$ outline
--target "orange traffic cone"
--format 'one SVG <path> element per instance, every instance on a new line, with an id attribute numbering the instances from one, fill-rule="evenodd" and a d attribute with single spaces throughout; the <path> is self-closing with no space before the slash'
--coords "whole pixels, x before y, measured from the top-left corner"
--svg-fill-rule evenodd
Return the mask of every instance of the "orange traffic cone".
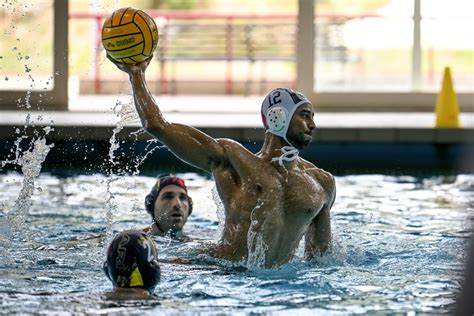
<path id="1" fill-rule="evenodd" d="M 459 111 L 460 113 L 457 97 L 453 85 L 450 68 L 449 67 L 445 67 L 443 78 L 441 92 L 438 94 L 437 101 L 435 110 L 436 114 L 436 128 L 460 128 Z"/>

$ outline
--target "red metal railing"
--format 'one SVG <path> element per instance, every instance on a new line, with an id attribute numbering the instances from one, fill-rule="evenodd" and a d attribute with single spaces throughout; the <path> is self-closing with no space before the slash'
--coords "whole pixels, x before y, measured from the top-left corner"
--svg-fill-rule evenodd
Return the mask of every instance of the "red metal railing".
<path id="1" fill-rule="evenodd" d="M 278 20 L 287 23 L 296 23 L 297 16 L 293 14 L 271 14 L 267 15 L 245 14 L 218 14 L 206 12 L 176 12 L 152 10 L 147 10 L 147 13 L 155 19 L 163 19 L 168 26 L 172 21 L 190 21 L 207 20 L 222 21 L 223 25 L 227 26 L 226 37 L 226 46 L 225 59 L 227 63 L 225 73 L 225 92 L 230 95 L 234 89 L 234 82 L 232 66 L 232 62 L 236 57 L 231 37 L 235 35 L 232 32 L 232 27 L 238 21 L 248 21 L 255 24 L 255 20 L 264 23 L 271 21 L 278 24 Z M 102 89 L 101 74 L 99 65 L 100 53 L 102 46 L 100 38 L 102 25 L 104 20 L 109 14 L 101 13 L 70 13 L 69 18 L 74 19 L 92 20 L 95 21 L 96 38 L 95 43 L 95 57 L 93 73 L 94 87 L 95 93 L 100 93 Z M 340 25 L 349 20 L 371 18 L 381 18 L 381 15 L 339 15 L 325 14 L 316 16 L 318 23 L 325 23 L 329 25 L 336 24 Z M 160 78 L 160 85 L 163 94 L 170 90 L 168 86 L 170 79 L 166 76 L 165 63 L 161 61 L 159 74 Z M 432 54 L 430 54 L 429 73 L 432 74 Z M 401 17 L 395 17 L 391 16 L 391 18 L 401 18 L 405 19 L 410 17 L 405 16 Z"/>
<path id="2" fill-rule="evenodd" d="M 232 25 L 237 20 L 249 20 L 253 21 L 258 20 L 262 21 L 283 20 L 294 22 L 296 19 L 296 15 L 284 14 L 254 15 L 256 14 L 218 14 L 203 12 L 175 12 L 152 10 L 147 10 L 147 13 L 155 19 L 159 18 L 164 19 L 168 23 L 172 20 L 221 20 L 227 25 Z M 101 93 L 101 76 L 99 64 L 100 52 L 102 46 L 100 38 L 101 30 L 104 20 L 110 15 L 103 13 L 70 13 L 68 18 L 72 19 L 95 20 L 95 28 L 97 33 L 95 45 L 94 80 L 94 87 L 95 93 Z M 231 94 L 233 89 L 232 69 L 229 62 L 226 68 L 225 84 L 226 82 L 226 93 Z M 164 68 L 160 69 L 160 81 L 166 90 L 168 80 L 166 76 Z M 232 61 L 232 52 L 231 41 L 228 41 L 229 44 L 227 60 Z"/>

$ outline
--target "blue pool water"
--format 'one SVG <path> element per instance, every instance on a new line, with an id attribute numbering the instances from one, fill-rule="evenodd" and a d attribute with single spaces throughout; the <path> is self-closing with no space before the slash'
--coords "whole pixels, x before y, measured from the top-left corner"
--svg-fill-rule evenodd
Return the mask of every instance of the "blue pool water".
<path id="1" fill-rule="evenodd" d="M 163 238 L 157 239 L 160 259 L 166 261 L 178 257 L 199 259 L 190 264 L 162 263 L 162 280 L 155 292 L 157 301 L 110 301 L 103 294 L 112 288 L 101 269 L 106 241 L 115 232 L 130 228 L 140 228 L 149 225 L 149 218 L 143 209 L 143 198 L 154 181 L 154 177 L 87 175 L 56 176 L 42 172 L 32 183 L 25 183 L 23 174 L 11 172 L 0 174 L 0 280 L 1 313 L 70 314 L 176 314 L 269 313 L 279 315 L 329 314 L 336 315 L 378 313 L 448 313 L 452 308 L 460 286 L 474 206 L 474 175 L 416 177 L 410 176 L 358 175 L 337 177 L 338 196 L 332 212 L 333 244 L 329 252 L 317 262 L 304 262 L 301 249 L 293 261 L 276 270 L 246 269 L 245 263 L 235 264 L 195 255 L 192 251 L 219 237 L 218 207 L 212 180 L 196 174 L 184 174 L 196 207 L 185 230 L 192 238 L 191 242 L 179 243 Z M 23 192 L 28 185 L 32 185 L 31 192 Z"/>

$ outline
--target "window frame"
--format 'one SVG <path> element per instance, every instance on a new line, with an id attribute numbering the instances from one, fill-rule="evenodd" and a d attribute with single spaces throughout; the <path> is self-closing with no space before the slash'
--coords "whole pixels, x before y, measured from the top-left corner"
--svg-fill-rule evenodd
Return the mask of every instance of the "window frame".
<path id="1" fill-rule="evenodd" d="M 298 0 L 298 25 L 297 68 L 297 89 L 304 93 L 320 111 L 372 111 L 377 112 L 388 111 L 426 112 L 434 110 L 438 93 L 420 91 L 421 71 L 422 60 L 421 55 L 421 0 L 414 0 L 413 33 L 411 76 L 413 91 L 409 92 L 319 92 L 315 91 L 314 65 L 315 57 L 314 41 L 316 32 L 314 7 L 316 0 Z M 457 93 L 458 102 L 462 111 L 474 112 L 474 93 Z"/>
<path id="2" fill-rule="evenodd" d="M 18 109 L 18 103 L 23 104 L 28 97 L 30 104 L 41 104 L 42 109 L 49 110 L 67 111 L 68 107 L 68 11 L 68 1 L 60 0 L 53 0 L 53 57 L 53 89 L 45 91 L 11 90 L 1 90 L 0 93 L 1 110 L 11 110 Z M 28 110 L 36 110 L 35 106 Z"/>

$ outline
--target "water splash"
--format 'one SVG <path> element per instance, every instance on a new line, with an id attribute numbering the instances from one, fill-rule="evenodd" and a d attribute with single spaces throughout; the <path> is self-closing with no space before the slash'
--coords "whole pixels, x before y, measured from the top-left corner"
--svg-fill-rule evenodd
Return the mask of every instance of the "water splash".
<path id="1" fill-rule="evenodd" d="M 165 146 L 162 146 L 158 145 L 158 140 L 153 138 L 147 141 L 148 144 L 145 148 L 145 154 L 142 156 L 138 155 L 132 160 L 133 164 L 128 169 L 128 171 L 131 171 L 132 176 L 138 176 L 140 172 L 139 168 L 145 161 L 147 157 L 151 154 L 157 149 L 161 148 L 165 148 Z M 139 130 L 143 132 L 145 131 L 141 130 Z M 133 170 L 130 169 L 133 168 Z"/>
<path id="2" fill-rule="evenodd" d="M 216 213 L 218 221 L 218 231 L 221 235 L 224 229 L 225 219 L 225 208 L 221 199 L 220 198 L 216 185 L 212 189 L 212 197 L 214 202 L 216 206 Z"/>
<path id="3" fill-rule="evenodd" d="M 106 214 L 106 228 L 104 244 L 106 248 L 112 237 L 112 227 L 114 223 L 114 215 L 118 209 L 118 206 L 112 188 L 113 183 L 123 179 L 128 172 L 134 177 L 139 175 L 139 167 L 143 164 L 147 157 L 160 147 L 156 144 L 159 142 L 155 139 L 149 140 L 145 149 L 146 153 L 142 156 L 138 155 L 131 159 L 129 164 L 122 164 L 116 155 L 116 151 L 120 148 L 120 142 L 117 138 L 117 134 L 126 126 L 138 122 L 139 118 L 135 108 L 133 98 L 127 102 L 117 101 L 113 110 L 114 113 L 119 119 L 109 140 L 110 146 L 108 156 L 108 160 L 112 167 L 107 173 L 105 182 L 106 186 L 106 198 L 105 202 Z M 130 135 L 135 136 L 135 141 L 138 141 L 138 133 L 144 133 L 143 128 Z M 115 175 L 112 168 L 120 165 Z M 135 201 L 132 211 L 136 209 L 139 203 Z"/>
<path id="4" fill-rule="evenodd" d="M 34 194 L 35 186 L 35 180 L 40 174 L 42 165 L 46 158 L 50 150 L 55 144 L 46 144 L 46 136 L 53 129 L 48 126 L 44 128 L 46 135 L 37 139 L 33 139 L 28 150 L 22 151 L 20 147 L 21 141 L 28 138 L 24 136 L 19 137 L 15 142 L 15 148 L 14 150 L 15 158 L 2 161 L 2 169 L 9 164 L 19 165 L 23 174 L 23 184 L 18 197 L 15 201 L 11 209 L 6 215 L 5 219 L 0 226 L 0 235 L 2 235 L 0 241 L 2 252 L 6 250 L 2 257 L 13 263 L 8 253 L 8 249 L 11 249 L 13 241 L 17 241 L 24 242 L 25 249 L 31 249 L 33 245 L 33 241 L 26 220 L 28 212 L 32 205 L 31 199 Z M 28 260 L 35 261 L 35 257 L 34 252 L 28 250 Z"/>
<path id="5" fill-rule="evenodd" d="M 248 245 L 249 249 L 247 261 L 247 267 L 250 269 L 261 268 L 265 268 L 266 258 L 266 253 L 268 250 L 268 246 L 263 239 L 262 235 L 252 231 L 253 230 L 249 229 L 248 234 Z M 250 251 L 251 247 L 253 247 L 253 251 Z"/>
<path id="6" fill-rule="evenodd" d="M 137 114 L 133 104 L 133 100 L 126 103 L 122 103 L 121 101 L 117 101 L 115 106 L 113 110 L 115 115 L 117 115 L 120 119 L 113 131 L 113 133 L 109 141 L 110 145 L 108 157 L 113 166 L 117 165 L 118 163 L 115 158 L 115 151 L 120 147 L 120 142 L 116 140 L 116 135 L 128 124 L 136 122 L 139 118 Z"/>
<path id="7" fill-rule="evenodd" d="M 134 168 L 131 174 L 134 179 L 133 188 L 137 185 L 137 177 L 140 172 L 139 168 L 145 161 L 148 156 L 153 153 L 157 149 L 165 146 L 157 146 L 158 140 L 154 139 L 151 139 L 146 142 L 148 143 L 145 149 L 145 153 L 143 156 L 137 155 L 133 161 L 131 168 Z M 139 198 L 135 198 L 134 201 L 131 212 L 143 212 L 143 198 Z M 145 131 L 143 129 L 131 134 L 134 134 L 137 138 L 137 133 Z M 154 147 L 151 146 L 154 145 Z M 132 187 L 129 188 L 132 189 Z"/>
<path id="8" fill-rule="evenodd" d="M 120 147 L 120 143 L 115 136 L 128 124 L 135 122 L 139 118 L 133 106 L 133 99 L 128 102 L 124 103 L 120 101 L 117 101 L 113 110 L 114 114 L 119 117 L 119 121 L 117 123 L 109 140 L 110 146 L 108 156 L 108 160 L 113 167 L 120 163 L 115 155 L 115 151 Z M 120 175 L 114 175 L 113 170 L 110 169 L 105 180 L 106 188 L 105 208 L 106 224 L 105 230 L 104 251 L 105 253 L 107 245 L 108 245 L 112 238 L 112 228 L 114 221 L 113 216 L 116 212 L 118 208 L 115 198 L 111 188 L 113 183 L 121 179 Z M 120 173 L 123 169 L 119 169 Z"/>
<path id="9" fill-rule="evenodd" d="M 265 223 L 259 223 L 256 217 L 256 212 L 260 209 L 264 202 L 259 199 L 256 206 L 254 208 L 251 213 L 251 223 L 249 229 L 247 233 L 247 246 L 248 250 L 247 265 L 248 268 L 261 268 L 265 267 L 266 257 L 266 253 L 268 249 L 268 246 L 263 239 L 263 237 L 260 232 L 264 231 L 264 227 Z"/>

